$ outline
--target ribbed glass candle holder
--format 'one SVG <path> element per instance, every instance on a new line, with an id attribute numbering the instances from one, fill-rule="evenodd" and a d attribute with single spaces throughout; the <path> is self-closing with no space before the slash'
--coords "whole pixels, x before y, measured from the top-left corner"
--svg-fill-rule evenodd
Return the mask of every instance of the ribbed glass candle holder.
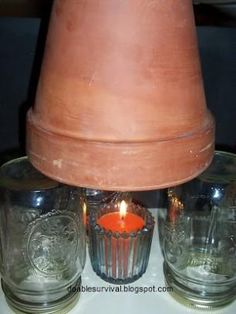
<path id="1" fill-rule="evenodd" d="M 124 232 L 120 233 L 105 229 L 98 224 L 99 218 L 106 214 L 119 211 L 118 205 L 110 204 L 98 211 L 92 211 L 90 215 L 89 250 L 91 263 L 94 271 L 105 281 L 116 284 L 125 284 L 133 282 L 142 276 L 146 271 L 149 259 L 154 226 L 154 220 L 150 212 L 141 206 L 133 203 L 130 203 L 126 212 L 130 212 L 140 217 L 144 220 L 144 227 L 141 229 L 130 233 Z"/>

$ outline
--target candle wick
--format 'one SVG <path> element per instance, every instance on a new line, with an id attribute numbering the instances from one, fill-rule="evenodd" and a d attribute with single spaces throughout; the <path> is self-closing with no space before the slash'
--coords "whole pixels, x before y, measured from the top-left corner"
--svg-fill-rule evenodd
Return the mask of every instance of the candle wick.
<path id="1" fill-rule="evenodd" d="M 122 230 L 125 230 L 125 217 L 123 214 L 121 217 L 121 223 L 120 223 Z"/>

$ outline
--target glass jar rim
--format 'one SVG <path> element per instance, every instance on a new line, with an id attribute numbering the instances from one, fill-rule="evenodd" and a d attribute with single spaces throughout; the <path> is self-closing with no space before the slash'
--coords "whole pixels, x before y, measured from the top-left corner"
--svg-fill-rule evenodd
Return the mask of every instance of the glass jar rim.
<path id="1" fill-rule="evenodd" d="M 217 150 L 216 150 L 211 164 L 209 166 L 203 173 L 199 175 L 199 179 L 200 179 L 205 182 L 210 182 L 215 183 L 213 182 L 222 183 L 228 183 L 234 181 L 236 181 L 236 154 L 228 152 Z"/>
<path id="2" fill-rule="evenodd" d="M 0 170 L 0 187 L 5 188 L 11 190 L 27 190 L 36 191 L 44 189 L 50 189 L 58 187 L 60 183 L 46 176 L 37 170 L 30 162 L 27 156 L 23 156 L 18 158 L 13 159 L 1 165 Z"/>

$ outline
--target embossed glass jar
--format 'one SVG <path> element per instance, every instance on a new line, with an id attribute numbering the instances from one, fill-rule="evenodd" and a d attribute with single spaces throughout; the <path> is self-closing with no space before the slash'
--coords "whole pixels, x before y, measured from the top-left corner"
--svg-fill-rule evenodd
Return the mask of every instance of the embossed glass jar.
<path id="1" fill-rule="evenodd" d="M 236 155 L 224 152 L 218 152 L 216 151 L 211 165 L 205 172 L 195 179 L 191 181 L 168 190 L 168 202 L 166 208 L 160 209 L 158 216 L 158 227 L 160 238 L 160 242 L 164 258 L 164 271 L 167 284 L 173 287 L 174 291 L 173 296 L 187 305 L 205 309 L 221 307 L 233 301 L 236 297 Z"/>
<path id="2" fill-rule="evenodd" d="M 15 310 L 27 313 L 68 313 L 68 308 L 74 304 L 77 300 L 81 274 L 84 267 L 86 254 L 85 243 L 85 231 L 83 220 L 81 189 L 57 183 L 36 171 L 25 156 L 11 161 L 3 165 L 0 169 L 0 232 L 1 248 L 0 260 L 2 280 L 2 287 L 9 305 Z"/>

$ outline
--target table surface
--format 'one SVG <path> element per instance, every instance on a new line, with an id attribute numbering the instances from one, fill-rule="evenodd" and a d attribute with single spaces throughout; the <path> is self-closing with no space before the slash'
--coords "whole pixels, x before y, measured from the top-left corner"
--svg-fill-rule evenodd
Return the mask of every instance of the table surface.
<path id="1" fill-rule="evenodd" d="M 150 292 L 137 294 L 133 292 L 82 292 L 78 304 L 67 314 L 90 314 L 94 313 L 99 314 L 119 314 L 123 313 L 136 314 L 143 314 L 170 313 L 174 314 L 191 313 L 196 314 L 205 313 L 211 313 L 210 311 L 204 312 L 188 308 L 178 303 L 170 296 L 168 292 Z M 163 260 L 159 246 L 157 229 L 155 226 L 154 236 L 152 244 L 150 259 L 147 271 L 138 281 L 126 286 L 131 288 L 140 287 L 165 287 L 164 278 L 162 268 Z M 105 287 L 109 289 L 109 287 L 118 287 L 105 282 L 101 279 L 93 272 L 88 255 L 84 271 L 82 275 L 82 287 Z M 0 314 L 11 314 L 13 313 L 8 307 L 1 289 L 0 294 Z M 236 314 L 236 301 L 223 309 L 211 312 L 217 314 Z M 157 209 L 151 209 L 152 213 L 156 219 Z"/>

